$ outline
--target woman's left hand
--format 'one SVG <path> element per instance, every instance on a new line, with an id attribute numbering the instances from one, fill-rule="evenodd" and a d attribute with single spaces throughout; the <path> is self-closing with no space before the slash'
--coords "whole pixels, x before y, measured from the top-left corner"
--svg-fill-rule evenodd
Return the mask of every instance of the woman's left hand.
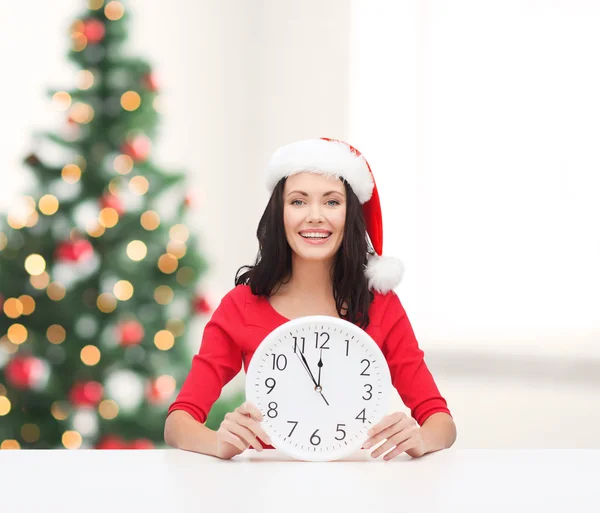
<path id="1" fill-rule="evenodd" d="M 375 445 L 383 440 L 387 441 L 371 453 L 371 457 L 376 458 L 387 452 L 383 459 L 389 460 L 404 452 L 414 458 L 424 455 L 426 451 L 425 444 L 421 433 L 421 429 L 414 419 L 401 412 L 397 412 L 383 418 L 381 421 L 368 431 L 369 437 L 362 446 L 366 449 Z"/>

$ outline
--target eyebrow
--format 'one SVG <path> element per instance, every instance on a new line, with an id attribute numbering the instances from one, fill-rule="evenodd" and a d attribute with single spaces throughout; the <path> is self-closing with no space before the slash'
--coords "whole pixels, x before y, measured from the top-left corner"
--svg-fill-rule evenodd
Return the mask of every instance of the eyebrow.
<path id="1" fill-rule="evenodd" d="M 325 192 L 323 195 L 323 197 L 335 194 L 343 195 L 343 193 L 339 191 L 331 190 L 332 191 Z M 295 193 L 298 193 L 306 197 L 308 197 L 308 193 L 298 190 L 294 190 L 296 191 L 291 191 L 287 196 L 291 195 Z"/>

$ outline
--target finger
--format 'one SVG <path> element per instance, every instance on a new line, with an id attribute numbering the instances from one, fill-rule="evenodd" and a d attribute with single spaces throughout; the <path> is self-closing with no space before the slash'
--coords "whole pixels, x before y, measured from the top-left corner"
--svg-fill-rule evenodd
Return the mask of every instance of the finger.
<path id="1" fill-rule="evenodd" d="M 259 409 L 253 404 L 249 402 L 245 402 L 235 410 L 244 415 L 249 415 L 259 422 L 263 420 L 263 416 Z"/>
<path id="2" fill-rule="evenodd" d="M 240 438 L 249 445 L 250 445 L 259 452 L 263 450 L 262 446 L 258 440 L 254 435 L 251 430 L 240 424 L 236 423 L 229 423 L 225 426 L 229 431 Z"/>
<path id="3" fill-rule="evenodd" d="M 400 412 L 397 412 L 390 415 L 386 416 L 378 423 L 370 429 L 367 433 L 368 435 L 372 436 L 377 434 L 388 427 L 401 421 L 406 415 Z"/>
<path id="4" fill-rule="evenodd" d="M 383 454 L 384 454 L 394 447 L 409 443 L 411 443 L 412 437 L 404 432 L 401 432 L 391 437 L 383 444 L 379 447 L 371 454 L 373 458 L 376 458 Z M 414 447 L 416 442 L 413 438 L 412 443 Z"/>
<path id="5" fill-rule="evenodd" d="M 248 447 L 241 439 L 230 432 L 225 430 L 222 430 L 219 435 L 222 441 L 231 445 L 232 445 L 241 451 L 245 451 Z"/>
<path id="6" fill-rule="evenodd" d="M 407 435 L 404 439 L 408 438 L 412 433 L 413 429 L 407 428 L 405 424 L 401 421 L 397 423 L 390 426 L 382 431 L 376 435 L 368 439 L 363 445 L 364 448 L 368 448 L 375 445 L 383 440 L 388 439 L 406 430 Z"/>
<path id="7" fill-rule="evenodd" d="M 416 444 L 411 440 L 409 440 L 399 445 L 394 449 L 388 453 L 384 455 L 383 459 L 388 461 L 405 452 L 416 446 Z"/>
<path id="8" fill-rule="evenodd" d="M 265 442 L 270 445 L 271 443 L 271 439 L 260 425 L 260 424 L 251 418 L 243 415 L 239 415 L 235 420 L 240 424 L 244 426 L 250 430 L 255 435 Z"/>

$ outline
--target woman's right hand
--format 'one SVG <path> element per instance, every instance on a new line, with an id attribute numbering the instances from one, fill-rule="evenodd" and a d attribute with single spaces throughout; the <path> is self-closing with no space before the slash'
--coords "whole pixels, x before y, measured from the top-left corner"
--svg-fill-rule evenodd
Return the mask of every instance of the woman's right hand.
<path id="1" fill-rule="evenodd" d="M 251 403 L 246 402 L 231 412 L 226 414 L 224 419 L 217 431 L 217 439 L 216 456 L 222 459 L 229 459 L 243 452 L 250 446 L 258 451 L 262 451 L 262 446 L 258 438 L 270 445 L 272 442 L 260 424 L 263 419 L 263 417 L 259 409 Z"/>

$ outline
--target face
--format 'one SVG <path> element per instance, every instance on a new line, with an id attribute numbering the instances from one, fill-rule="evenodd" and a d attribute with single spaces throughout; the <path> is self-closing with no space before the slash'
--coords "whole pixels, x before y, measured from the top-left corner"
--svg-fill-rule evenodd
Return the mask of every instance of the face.
<path id="1" fill-rule="evenodd" d="M 284 215 L 284 222 L 287 241 L 296 257 L 308 260 L 319 260 L 326 261 L 333 260 L 342 242 L 346 215 L 346 192 L 343 182 L 339 179 L 306 172 L 291 175 L 286 181 L 283 193 Z"/>

